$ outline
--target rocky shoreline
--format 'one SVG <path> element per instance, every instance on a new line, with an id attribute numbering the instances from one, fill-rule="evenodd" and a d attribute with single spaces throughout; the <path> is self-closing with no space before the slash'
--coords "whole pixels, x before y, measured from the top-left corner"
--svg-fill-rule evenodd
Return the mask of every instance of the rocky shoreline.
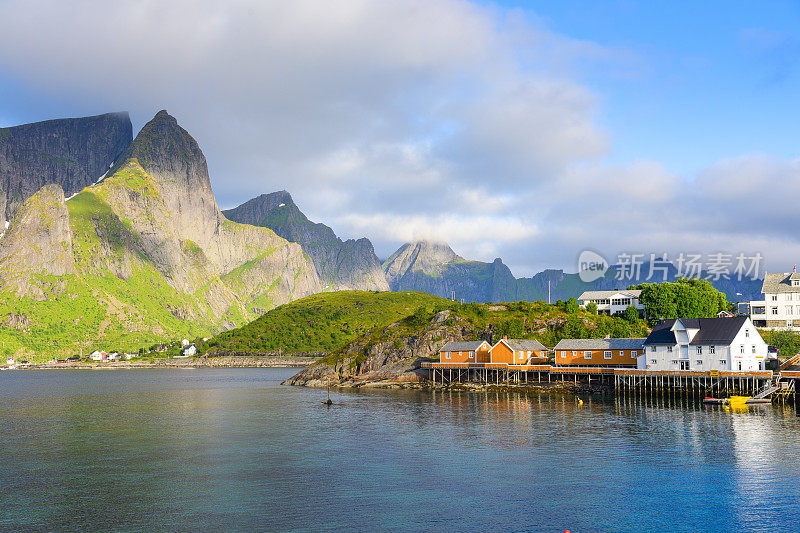
<path id="1" fill-rule="evenodd" d="M 578 382 L 566 381 L 533 384 L 497 383 L 462 382 L 447 384 L 429 381 L 417 373 L 410 373 L 384 379 L 365 376 L 352 376 L 341 379 L 329 379 L 322 378 L 305 379 L 299 374 L 287 380 L 282 384 L 315 388 L 328 388 L 346 390 L 385 389 L 418 390 L 462 392 L 511 392 L 533 394 L 606 395 L 612 392 L 611 387 Z"/>

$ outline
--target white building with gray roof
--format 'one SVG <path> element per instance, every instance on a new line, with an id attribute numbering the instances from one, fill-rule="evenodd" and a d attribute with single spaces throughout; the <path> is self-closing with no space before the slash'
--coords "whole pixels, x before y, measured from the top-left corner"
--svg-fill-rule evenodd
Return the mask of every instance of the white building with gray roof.
<path id="1" fill-rule="evenodd" d="M 764 300 L 750 301 L 750 316 L 754 326 L 769 329 L 777 329 L 800 330 L 800 273 L 795 272 L 791 273 L 767 273 L 763 282 L 762 289 Z"/>
<path id="2" fill-rule="evenodd" d="M 592 301 L 597 307 L 598 314 L 611 315 L 624 312 L 628 307 L 632 305 L 643 314 L 644 307 L 639 300 L 641 294 L 641 290 L 602 290 L 600 291 L 585 291 L 577 298 L 579 305 L 584 308 Z"/>

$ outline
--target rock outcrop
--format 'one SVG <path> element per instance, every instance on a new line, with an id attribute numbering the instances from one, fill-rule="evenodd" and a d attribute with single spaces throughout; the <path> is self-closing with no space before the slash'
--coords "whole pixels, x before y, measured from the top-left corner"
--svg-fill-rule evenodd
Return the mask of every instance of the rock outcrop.
<path id="1" fill-rule="evenodd" d="M 28 197 L 47 184 L 59 184 L 68 197 L 95 182 L 108 171 L 111 165 L 132 142 L 132 127 L 128 114 L 124 112 L 81 118 L 52 120 L 0 129 L 0 219 L 0 223 L 11 220 Z"/>
<path id="2" fill-rule="evenodd" d="M 450 317 L 450 312 L 446 310 L 438 313 L 428 325 L 413 335 L 390 339 L 380 342 L 374 342 L 374 332 L 359 339 L 347 346 L 342 353 L 332 359 L 326 358 L 306 368 L 284 383 L 290 385 L 295 385 L 323 387 L 328 385 L 340 387 L 351 387 L 384 385 L 389 386 L 422 382 L 425 378 L 420 370 L 422 361 L 435 357 L 443 339 L 460 341 L 473 339 L 476 333 L 467 320 L 456 317 Z M 384 336 L 392 337 L 391 330 L 399 328 L 396 323 L 384 328 Z"/>
<path id="3" fill-rule="evenodd" d="M 365 238 L 343 241 L 337 237 L 332 229 L 324 224 L 311 222 L 299 209 L 288 192 L 280 191 L 274 193 L 261 195 L 233 209 L 224 211 L 224 215 L 230 220 L 244 224 L 270 228 L 277 234 L 289 241 L 300 244 L 313 262 L 320 279 L 327 290 L 389 290 L 389 286 L 383 274 L 380 263 L 369 240 Z"/>

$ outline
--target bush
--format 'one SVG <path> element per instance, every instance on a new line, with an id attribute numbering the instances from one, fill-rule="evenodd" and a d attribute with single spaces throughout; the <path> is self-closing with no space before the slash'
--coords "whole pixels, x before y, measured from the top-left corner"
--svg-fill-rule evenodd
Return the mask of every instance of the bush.
<path id="1" fill-rule="evenodd" d="M 595 302 L 589 302 L 585 307 L 586 311 L 594 315 L 597 315 L 598 310 L 597 305 Z"/>
<path id="2" fill-rule="evenodd" d="M 635 306 L 631 305 L 626 308 L 623 314 L 623 318 L 630 323 L 634 323 L 640 319 L 640 314 L 638 309 Z"/>

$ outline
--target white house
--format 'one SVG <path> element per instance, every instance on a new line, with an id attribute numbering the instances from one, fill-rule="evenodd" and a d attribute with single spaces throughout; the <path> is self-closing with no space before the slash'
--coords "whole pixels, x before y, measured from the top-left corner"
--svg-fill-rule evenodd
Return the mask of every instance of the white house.
<path id="1" fill-rule="evenodd" d="M 107 358 L 107 354 L 106 352 L 98 351 L 94 351 L 89 356 L 91 360 L 96 361 L 101 361 Z"/>
<path id="2" fill-rule="evenodd" d="M 767 359 L 775 356 L 768 353 L 768 346 L 748 317 L 739 316 L 734 318 L 675 319 L 662 321 L 644 342 L 645 351 L 637 360 L 637 369 L 660 370 L 709 371 L 713 370 L 730 371 L 765 371 Z"/>
<path id="3" fill-rule="evenodd" d="M 597 304 L 598 314 L 612 315 L 619 312 L 624 312 L 628 307 L 632 305 L 642 313 L 645 307 L 640 303 L 639 298 L 641 294 L 641 290 L 606 290 L 604 291 L 584 291 L 578 298 L 578 302 L 581 307 L 585 308 L 588 303 L 592 302 Z"/>
<path id="4" fill-rule="evenodd" d="M 767 273 L 762 286 L 762 291 L 765 300 L 750 301 L 750 315 L 753 322 L 757 327 L 772 329 L 779 329 L 800 330 L 800 273 Z"/>
<path id="5" fill-rule="evenodd" d="M 187 356 L 191 356 L 196 355 L 197 351 L 195 345 L 191 345 L 183 350 L 183 355 Z"/>

